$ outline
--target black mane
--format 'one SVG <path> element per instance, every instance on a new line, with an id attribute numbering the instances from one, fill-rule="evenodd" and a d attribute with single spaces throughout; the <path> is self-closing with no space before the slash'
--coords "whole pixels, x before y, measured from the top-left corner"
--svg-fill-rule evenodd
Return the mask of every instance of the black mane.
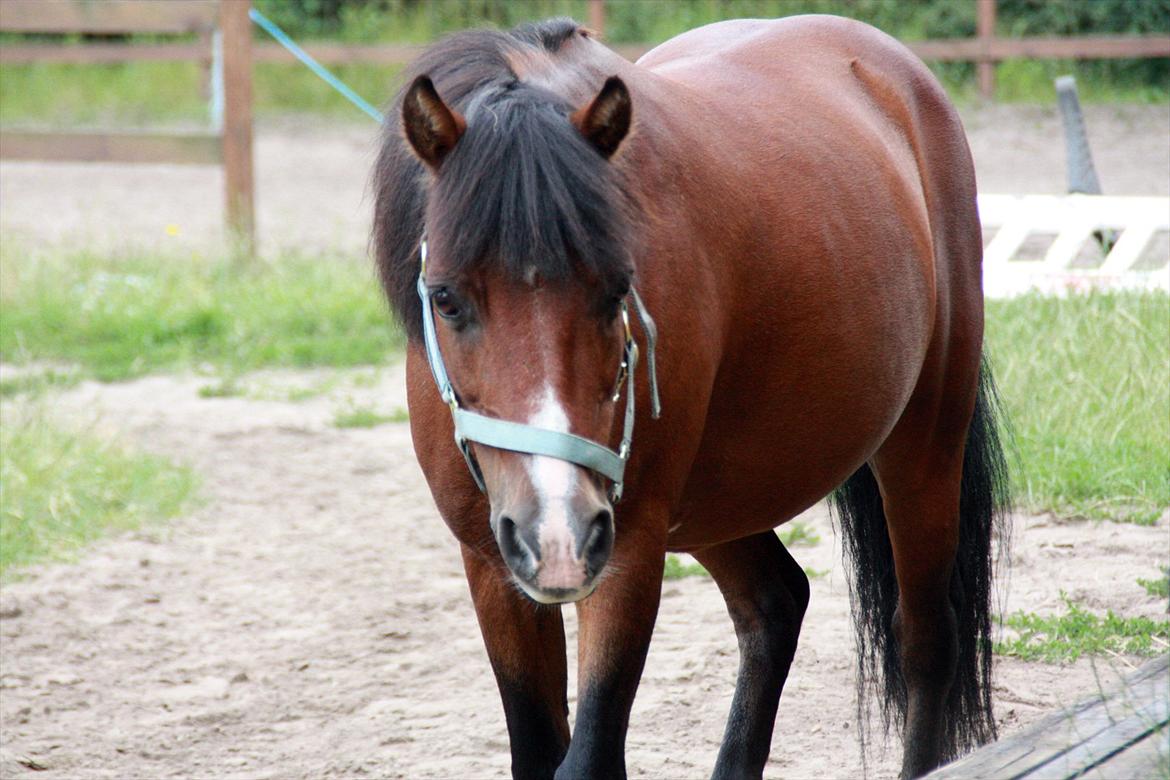
<path id="1" fill-rule="evenodd" d="M 599 280 L 602 295 L 620 294 L 631 273 L 625 188 L 618 172 L 569 124 L 568 115 L 577 108 L 552 92 L 519 79 L 508 63 L 509 54 L 540 52 L 552 55 L 581 29 L 570 19 L 558 19 L 520 26 L 508 32 L 482 30 L 457 33 L 428 48 L 404 73 L 404 86 L 423 73 L 430 77 L 444 101 L 467 118 L 467 131 L 443 163 L 432 192 L 428 242 L 457 273 L 474 264 L 493 263 L 515 279 L 533 266 L 543 278 L 562 279 L 581 272 Z M 401 128 L 402 87 L 387 111 L 380 151 L 372 179 L 375 199 L 372 242 L 379 274 L 388 299 L 412 339 L 421 337 L 421 310 L 415 289 L 429 176 L 410 149 Z"/>

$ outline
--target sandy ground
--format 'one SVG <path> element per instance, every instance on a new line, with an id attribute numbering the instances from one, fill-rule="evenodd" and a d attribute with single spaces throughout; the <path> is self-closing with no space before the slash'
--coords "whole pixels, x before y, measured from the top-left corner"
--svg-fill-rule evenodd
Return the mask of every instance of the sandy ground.
<path id="1" fill-rule="evenodd" d="M 372 403 L 386 412 L 404 404 L 400 369 L 388 368 L 371 384 L 351 374 L 267 374 L 249 377 L 245 398 L 203 399 L 196 393 L 207 377 L 157 377 L 119 385 L 84 384 L 54 399 L 53 410 L 194 466 L 204 478 L 204 503 L 171 525 L 100 542 L 75 562 L 44 565 L 0 590 L 0 777 L 33 777 L 21 758 L 48 767 L 34 776 L 53 778 L 135 778 L 500 777 L 510 763 L 501 709 L 478 632 L 454 543 L 437 516 L 411 452 L 405 424 L 342 431 L 332 426 L 333 413 L 351 403 Z M 216 168 L 7 163 L 0 165 L 0 239 L 30 251 L 65 246 L 107 251 L 214 251 L 221 241 L 221 175 Z M 666 583 L 661 611 L 630 729 L 627 760 L 633 777 L 690 778 L 709 774 L 729 706 L 737 661 L 734 636 L 717 589 L 705 578 Z M 777 724 L 769 777 L 856 777 L 860 770 L 853 692 L 853 645 L 840 552 L 822 507 L 801 518 L 818 530 L 820 543 L 793 551 L 805 566 L 829 573 L 812 581 L 812 602 Z M 263 247 L 364 256 L 368 223 L 365 183 L 375 144 L 372 125 L 262 124 L 257 139 L 258 226 Z M 1062 592 L 1095 610 L 1164 617 L 1166 605 L 1135 584 L 1168 563 L 1168 518 L 1153 528 L 1019 517 L 1005 610 L 1059 611 Z M 1061 193 L 1065 188 L 1062 137 L 1054 109 L 991 106 L 964 112 L 983 191 Z M 1112 194 L 1170 194 L 1170 115 L 1164 107 L 1089 107 L 1087 120 L 1103 185 Z M 1137 659 L 1112 658 L 1060 667 L 1006 660 L 999 664 L 995 707 L 1005 734 L 1114 680 Z M 299 404 L 281 400 L 296 385 L 331 384 L 329 392 Z M 896 774 L 897 745 L 869 762 L 872 775 Z"/>
<path id="2" fill-rule="evenodd" d="M 388 411 L 405 404 L 401 368 L 389 368 L 370 381 L 368 373 L 252 375 L 245 398 L 202 399 L 197 392 L 206 377 L 156 377 L 118 385 L 86 383 L 54 400 L 56 413 L 193 465 L 203 475 L 205 503 L 176 523 L 99 543 L 76 562 L 39 566 L 0 592 L 0 727 L 3 777 L 33 776 L 20 759 L 48 767 L 35 776 L 50 778 L 310 778 L 327 777 L 484 778 L 506 776 L 509 760 L 502 714 L 453 541 L 437 516 L 411 451 L 405 423 L 358 431 L 333 428 L 333 413 L 357 402 Z M 661 611 L 629 731 L 628 760 L 632 777 L 699 778 L 712 768 L 732 692 L 737 660 L 735 640 L 718 591 L 706 577 L 665 583 Z M 793 549 L 801 564 L 828 573 L 813 580 L 811 605 L 777 723 L 768 777 L 858 777 L 861 767 L 856 735 L 851 628 L 839 548 L 822 506 L 803 516 L 821 536 L 818 544 Z M 1135 584 L 1167 564 L 1168 516 L 1153 528 L 1107 523 L 1058 523 L 1043 517 L 1016 517 L 1013 562 L 1005 574 L 1005 610 L 1056 611 L 1063 593 L 1095 610 L 1160 617 L 1167 605 Z M 1058 666 L 1001 659 L 994 696 L 1002 732 L 1010 734 L 1046 711 L 1112 684 L 1140 660 L 1118 657 Z M 275 399 L 290 386 L 319 386 L 328 378 L 329 392 L 299 404 Z M 874 776 L 896 775 L 897 745 L 869 762 Z M 571 639 L 576 636 L 573 609 L 566 609 Z"/>
<path id="3" fill-rule="evenodd" d="M 81 246 L 97 250 L 208 251 L 222 246 L 222 172 L 216 167 L 164 165 L 137 166 L 7 162 L 0 165 L 0 236 L 26 247 Z M 258 235 L 262 252 L 307 251 L 362 257 L 365 253 L 369 222 L 368 173 L 376 151 L 376 124 L 323 124 L 318 120 L 288 120 L 258 126 L 255 147 Z M 962 111 L 975 162 L 981 193 L 1065 193 L 1067 186 L 1062 127 L 1054 103 L 1052 107 L 976 105 Z M 1114 195 L 1170 195 L 1170 110 L 1165 106 L 1103 106 L 1086 106 L 1086 124 L 1103 190 Z"/>

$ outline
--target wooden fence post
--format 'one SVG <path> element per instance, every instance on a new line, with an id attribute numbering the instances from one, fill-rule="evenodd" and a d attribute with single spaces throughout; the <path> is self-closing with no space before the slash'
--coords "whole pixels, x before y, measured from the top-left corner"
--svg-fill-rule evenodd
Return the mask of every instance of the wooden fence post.
<path id="1" fill-rule="evenodd" d="M 588 9 L 588 26 L 600 37 L 604 37 L 605 19 L 605 4 L 604 0 L 589 0 Z"/>
<path id="2" fill-rule="evenodd" d="M 977 73 L 980 94 L 985 98 L 990 99 L 994 97 L 995 89 L 995 61 L 992 57 L 992 48 L 996 31 L 996 0 L 976 0 L 977 8 L 977 38 L 979 42 L 979 58 L 977 62 Z"/>
<path id="3" fill-rule="evenodd" d="M 250 0 L 220 0 L 220 28 L 222 37 L 224 98 L 223 155 L 226 215 L 231 240 L 237 250 L 249 256 L 255 248 L 252 105 L 252 72 Z"/>

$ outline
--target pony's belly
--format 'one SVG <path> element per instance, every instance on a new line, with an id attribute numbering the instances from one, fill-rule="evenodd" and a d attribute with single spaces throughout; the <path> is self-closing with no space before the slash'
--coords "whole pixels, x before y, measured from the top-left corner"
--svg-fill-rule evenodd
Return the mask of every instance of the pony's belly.
<path id="1" fill-rule="evenodd" d="M 704 436 L 670 527 L 669 543 L 673 547 L 702 547 L 765 531 L 792 519 L 841 484 L 880 447 L 902 415 L 918 381 L 930 326 L 924 317 L 895 321 L 876 318 L 871 325 L 880 337 L 873 342 L 858 340 L 844 352 L 831 355 L 811 350 L 795 361 L 755 353 L 754 381 L 717 390 L 709 406 Z M 898 350 L 876 349 L 882 343 L 902 342 Z"/>
<path id="2" fill-rule="evenodd" d="M 882 437 L 876 435 L 823 447 L 807 442 L 805 447 L 760 454 L 768 461 L 755 464 L 742 464 L 734 469 L 721 469 L 717 477 L 705 477 L 703 488 L 690 490 L 671 522 L 667 547 L 677 551 L 694 550 L 770 530 L 790 520 L 823 498 L 857 469 L 880 443 Z M 715 466 L 700 465 L 699 469 L 709 469 Z M 704 458 L 704 464 L 716 459 Z"/>

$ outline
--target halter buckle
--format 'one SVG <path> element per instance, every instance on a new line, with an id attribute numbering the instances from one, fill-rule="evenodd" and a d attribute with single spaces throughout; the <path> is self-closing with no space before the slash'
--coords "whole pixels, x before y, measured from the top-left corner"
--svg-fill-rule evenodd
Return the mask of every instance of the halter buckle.
<path id="1" fill-rule="evenodd" d="M 620 399 L 622 389 L 628 379 L 632 364 L 636 364 L 638 353 L 638 348 L 631 329 L 627 302 L 623 299 L 621 307 L 621 314 L 625 335 L 625 341 L 621 360 L 615 382 L 611 400 L 615 403 Z"/>

